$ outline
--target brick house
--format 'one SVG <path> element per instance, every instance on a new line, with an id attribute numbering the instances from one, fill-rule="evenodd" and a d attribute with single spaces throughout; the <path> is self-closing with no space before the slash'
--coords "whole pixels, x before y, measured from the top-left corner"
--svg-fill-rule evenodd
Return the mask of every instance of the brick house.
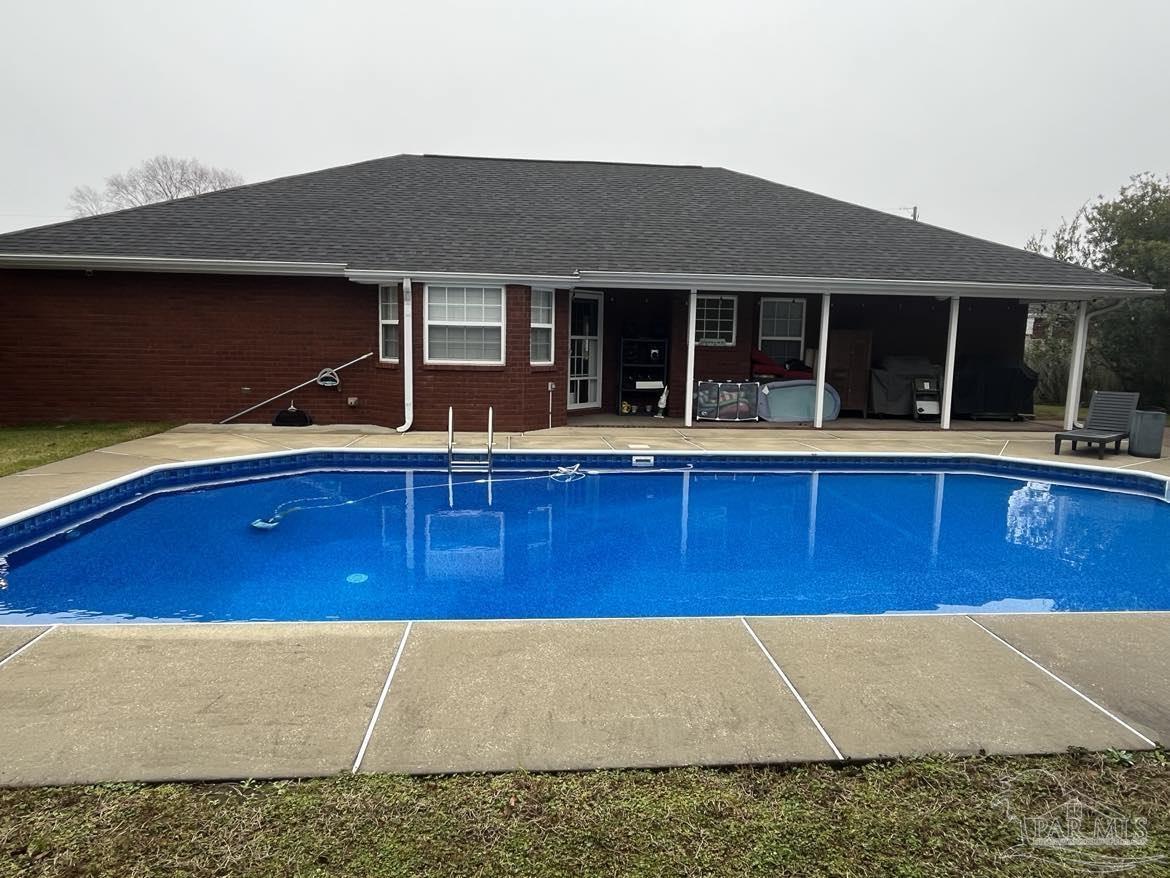
<path id="1" fill-rule="evenodd" d="M 10 381 L 0 397 L 0 424 L 75 419 L 220 421 L 344 363 L 337 389 L 311 384 L 242 416 L 263 423 L 293 400 L 322 423 L 372 423 L 408 429 L 444 429 L 449 405 L 465 430 L 480 424 L 490 404 L 500 429 L 527 430 L 566 424 L 575 414 L 645 412 L 669 385 L 668 416 L 692 421 L 695 381 L 750 378 L 754 351 L 777 363 L 810 363 L 819 394 L 826 381 L 855 381 L 857 415 L 874 408 L 865 395 L 869 369 L 891 356 L 914 355 L 938 364 L 945 391 L 941 426 L 949 427 L 956 363 L 1022 363 L 1029 302 L 1081 301 L 1079 333 L 1087 328 L 1089 300 L 1150 294 L 1148 286 L 720 168 L 399 155 L 0 236 L 0 362 Z M 853 378 L 835 367 L 845 345 L 864 339 Z"/>

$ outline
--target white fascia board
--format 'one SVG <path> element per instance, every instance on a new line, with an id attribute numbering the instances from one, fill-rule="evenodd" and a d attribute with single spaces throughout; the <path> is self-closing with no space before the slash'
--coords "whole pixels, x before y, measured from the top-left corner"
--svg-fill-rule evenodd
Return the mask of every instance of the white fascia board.
<path id="1" fill-rule="evenodd" d="M 453 272 L 365 269 L 346 269 L 345 276 L 350 280 L 358 283 L 377 284 L 397 283 L 408 277 L 416 282 L 503 285 L 509 284 L 530 286 L 568 288 L 578 284 L 580 279 L 575 276 L 518 274 L 502 272 Z"/>
<path id="2" fill-rule="evenodd" d="M 0 253 L 0 267 L 54 269 L 76 269 L 255 275 L 337 276 L 368 284 L 399 283 L 406 277 L 422 281 L 512 284 L 561 288 L 630 288 L 802 294 L 838 293 L 860 295 L 961 296 L 1039 301 L 1062 301 L 1107 298 L 1123 299 L 1161 294 L 1165 291 L 1149 287 L 1124 287 L 1100 285 L 1051 285 L 941 281 L 632 272 L 580 270 L 568 275 L 545 275 L 502 272 L 447 272 L 386 269 L 348 269 L 345 263 L 301 262 L 265 260 L 233 260 L 69 254 Z"/>
<path id="3" fill-rule="evenodd" d="M 24 254 L 0 253 L 0 267 L 51 269 L 70 269 L 230 274 L 336 276 L 344 276 L 345 264 L 256 260 L 224 260 L 152 257 L 76 255 Z"/>
<path id="4" fill-rule="evenodd" d="M 698 289 L 702 291 L 763 292 L 786 294 L 819 294 L 824 292 L 859 295 L 884 295 L 949 297 L 956 295 L 969 297 L 1067 301 L 1072 300 L 1160 295 L 1163 291 L 1147 287 L 1124 287 L 1100 285 L 1050 285 L 976 282 L 736 275 L 670 274 L 661 273 L 611 272 L 580 270 L 578 286 L 671 289 Z"/>

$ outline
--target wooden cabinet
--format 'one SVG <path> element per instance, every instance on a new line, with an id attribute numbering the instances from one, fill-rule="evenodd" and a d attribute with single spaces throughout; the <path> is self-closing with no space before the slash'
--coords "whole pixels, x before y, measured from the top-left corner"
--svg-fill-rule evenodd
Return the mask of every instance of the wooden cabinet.
<path id="1" fill-rule="evenodd" d="M 842 411 L 867 412 L 871 359 L 872 335 L 869 330 L 834 330 L 829 333 L 828 356 L 826 363 L 826 379 L 837 391 L 840 397 Z"/>

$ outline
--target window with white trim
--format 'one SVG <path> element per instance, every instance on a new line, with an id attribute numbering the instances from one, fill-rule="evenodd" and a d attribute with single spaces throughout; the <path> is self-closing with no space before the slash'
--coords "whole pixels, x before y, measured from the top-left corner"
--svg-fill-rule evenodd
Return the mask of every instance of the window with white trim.
<path id="1" fill-rule="evenodd" d="M 426 301 L 425 358 L 427 362 L 500 365 L 504 363 L 504 288 L 498 287 L 451 285 L 436 286 L 427 284 L 425 293 Z"/>
<path id="2" fill-rule="evenodd" d="M 554 306 L 555 298 L 553 289 L 539 289 L 533 288 L 531 292 L 530 335 L 530 362 L 535 365 L 551 365 L 554 360 L 553 348 L 554 328 Z"/>
<path id="3" fill-rule="evenodd" d="M 398 290 L 396 286 L 381 286 L 379 289 L 380 359 L 384 361 L 397 362 L 399 355 L 399 325 Z"/>
<path id="4" fill-rule="evenodd" d="M 787 359 L 803 359 L 805 312 L 805 300 L 796 298 L 762 298 L 761 303 L 759 341 L 759 348 L 775 361 L 782 363 Z"/>
<path id="5" fill-rule="evenodd" d="M 736 337 L 737 296 L 710 296 L 698 295 L 696 301 L 696 344 L 702 346 L 734 346 Z"/>

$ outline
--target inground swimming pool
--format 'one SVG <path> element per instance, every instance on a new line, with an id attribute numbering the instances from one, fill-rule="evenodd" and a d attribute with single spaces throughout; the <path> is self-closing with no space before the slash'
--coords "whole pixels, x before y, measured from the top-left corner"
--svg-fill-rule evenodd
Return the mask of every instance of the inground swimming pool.
<path id="1" fill-rule="evenodd" d="M 1170 511 L 1165 480 L 1145 475 L 974 458 L 658 456 L 649 468 L 633 467 L 631 457 L 511 457 L 491 474 L 448 474 L 438 455 L 402 456 L 324 452 L 249 459 L 194 467 L 165 467 L 0 526 L 0 623 L 164 621 L 550 618 L 1170 609 Z"/>

